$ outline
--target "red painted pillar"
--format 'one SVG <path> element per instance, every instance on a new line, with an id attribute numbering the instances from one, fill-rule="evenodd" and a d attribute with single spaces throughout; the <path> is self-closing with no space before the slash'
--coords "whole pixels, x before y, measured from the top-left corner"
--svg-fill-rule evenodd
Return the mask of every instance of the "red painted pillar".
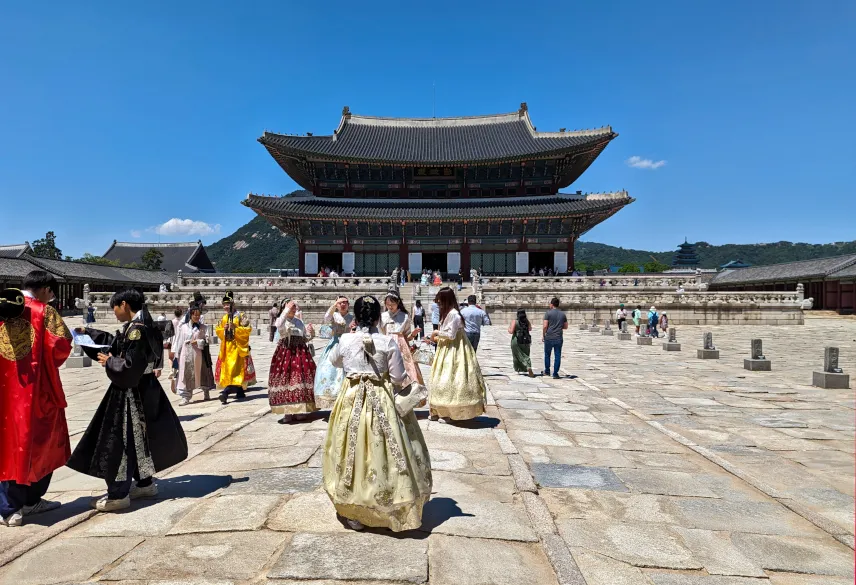
<path id="1" fill-rule="evenodd" d="M 402 230 L 401 243 L 399 249 L 399 262 L 398 266 L 402 267 L 406 270 L 409 270 L 409 249 L 407 241 L 406 232 L 406 226 L 405 222 L 401 222 Z"/>
<path id="2" fill-rule="evenodd" d="M 302 276 L 306 276 L 305 271 L 305 254 L 306 248 L 304 242 L 299 240 L 298 245 L 298 251 L 299 259 L 298 257 L 299 265 L 299 274 Z"/>
<path id="3" fill-rule="evenodd" d="M 567 270 L 569 274 L 575 270 L 574 248 L 575 246 L 575 238 L 571 235 L 568 239 L 568 245 L 567 249 L 568 257 L 568 268 Z"/>

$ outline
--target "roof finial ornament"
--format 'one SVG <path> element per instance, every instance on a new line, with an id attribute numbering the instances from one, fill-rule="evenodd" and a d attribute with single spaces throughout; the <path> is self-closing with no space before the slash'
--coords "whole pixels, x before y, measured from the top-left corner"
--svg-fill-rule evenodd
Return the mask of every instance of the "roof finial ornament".
<path id="1" fill-rule="evenodd" d="M 351 114 L 349 106 L 347 106 L 347 105 L 343 107 L 342 113 L 343 117 L 345 117 L 350 118 Z"/>
<path id="2" fill-rule="evenodd" d="M 522 117 L 528 110 L 528 106 L 526 102 L 521 102 L 518 114 Z"/>

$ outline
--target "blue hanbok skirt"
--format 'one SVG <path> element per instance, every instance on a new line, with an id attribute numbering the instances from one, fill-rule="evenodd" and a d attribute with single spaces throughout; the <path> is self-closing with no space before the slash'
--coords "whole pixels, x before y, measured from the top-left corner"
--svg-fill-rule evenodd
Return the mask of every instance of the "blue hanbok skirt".
<path id="1" fill-rule="evenodd" d="M 329 355 L 333 349 L 339 342 L 339 336 L 333 336 L 323 351 L 318 361 L 314 384 L 315 405 L 320 409 L 327 409 L 332 407 L 336 400 L 343 383 L 344 375 L 344 369 L 334 367 L 329 360 Z"/>

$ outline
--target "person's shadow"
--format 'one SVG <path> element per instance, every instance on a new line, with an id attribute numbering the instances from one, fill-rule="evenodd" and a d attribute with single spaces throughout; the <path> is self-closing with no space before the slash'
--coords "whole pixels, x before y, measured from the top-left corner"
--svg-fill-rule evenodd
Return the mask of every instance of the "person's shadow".
<path id="1" fill-rule="evenodd" d="M 399 532 L 393 532 L 385 528 L 374 528 L 366 527 L 364 531 L 397 539 L 411 539 L 420 540 L 428 537 L 432 531 L 453 517 L 473 517 L 473 514 L 463 513 L 456 500 L 447 497 L 431 498 L 423 508 L 422 525 L 414 530 Z M 347 528 L 344 518 L 337 516 L 338 520 Z"/>

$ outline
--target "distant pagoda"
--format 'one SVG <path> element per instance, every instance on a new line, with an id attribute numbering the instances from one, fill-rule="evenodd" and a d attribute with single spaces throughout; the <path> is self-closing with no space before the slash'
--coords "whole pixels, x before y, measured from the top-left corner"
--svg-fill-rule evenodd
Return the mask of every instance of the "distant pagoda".
<path id="1" fill-rule="evenodd" d="M 674 257 L 672 265 L 674 268 L 693 269 L 698 268 L 699 260 L 696 251 L 696 245 L 687 242 L 685 237 L 685 242 L 679 245 L 679 249 Z"/>

